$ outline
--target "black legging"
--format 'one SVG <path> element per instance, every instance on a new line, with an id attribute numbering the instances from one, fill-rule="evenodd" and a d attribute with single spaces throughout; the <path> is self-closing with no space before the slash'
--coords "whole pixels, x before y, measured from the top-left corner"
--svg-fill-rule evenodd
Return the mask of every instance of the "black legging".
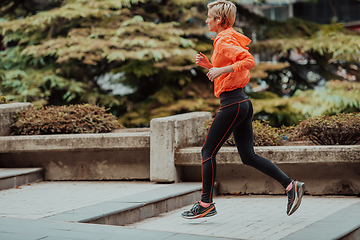
<path id="1" fill-rule="evenodd" d="M 232 91 L 223 93 L 220 97 L 221 101 L 221 105 L 220 109 L 212 123 L 207 135 L 206 139 L 201 152 L 202 156 L 202 188 L 203 190 L 201 200 L 203 202 L 208 203 L 212 202 L 213 189 L 216 173 L 216 162 L 215 157 L 221 147 L 230 135 L 232 132 L 242 161 L 245 164 L 253 167 L 273 178 L 281 184 L 285 189 L 292 180 L 272 162 L 265 158 L 255 154 L 253 146 L 253 139 L 252 118 L 253 110 L 252 103 L 241 89 L 237 89 Z"/>

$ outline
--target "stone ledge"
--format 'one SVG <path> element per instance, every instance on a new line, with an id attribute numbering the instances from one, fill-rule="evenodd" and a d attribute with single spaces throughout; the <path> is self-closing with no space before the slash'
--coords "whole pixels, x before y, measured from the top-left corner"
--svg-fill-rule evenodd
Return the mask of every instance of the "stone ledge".
<path id="1" fill-rule="evenodd" d="M 269 159 L 276 164 L 316 163 L 337 163 L 356 162 L 360 163 L 360 145 L 352 145 L 350 146 L 282 146 L 260 147 L 255 147 L 255 152 L 260 155 Z M 176 166 L 201 166 L 201 147 L 190 147 L 177 150 L 175 154 L 175 162 Z M 217 155 L 217 164 L 242 164 L 240 157 L 237 151 L 236 147 L 222 147 Z"/>
<path id="2" fill-rule="evenodd" d="M 108 180 L 149 179 L 150 157 L 150 128 L 144 129 L 129 129 L 117 130 L 112 133 L 94 134 L 38 135 L 36 136 L 16 136 L 0 137 L 0 167 L 7 168 L 25 168 L 34 166 L 44 168 L 44 180 Z"/>
<path id="3" fill-rule="evenodd" d="M 49 135 L 15 136 L 0 137 L 0 153 L 16 153 L 23 152 L 46 151 L 65 151 L 88 150 L 104 150 L 127 149 L 150 148 L 150 130 L 137 132 L 136 131 L 132 132 L 126 129 L 122 133 L 120 129 L 113 133 L 91 134 L 69 134 Z"/>
<path id="4" fill-rule="evenodd" d="M 356 203 L 348 207 L 326 217 L 308 226 L 281 239 L 282 240 L 298 240 L 309 239 L 324 240 L 331 239 L 350 240 L 354 240 L 359 239 L 360 233 L 360 203 Z"/>
<path id="5" fill-rule="evenodd" d="M 179 183 L 175 184 L 171 184 L 157 189 L 139 193 L 121 198 L 111 200 L 66 212 L 47 217 L 45 219 L 50 220 L 101 224 L 114 225 L 124 225 L 139 221 L 143 219 L 155 216 L 159 214 L 183 207 L 192 203 L 199 199 L 201 194 L 201 183 Z"/>
<path id="6" fill-rule="evenodd" d="M 42 172 L 44 170 L 41 168 L 0 168 L 0 179 L 4 179 L 9 178 L 20 176 L 34 173 L 38 172 Z"/>
<path id="7" fill-rule="evenodd" d="M 255 152 L 261 156 L 265 157 L 276 164 L 282 171 L 292 178 L 305 182 L 307 193 L 314 195 L 333 194 L 360 195 L 360 145 L 353 145 L 351 146 L 319 146 L 255 147 Z M 283 194 L 284 190 L 278 182 L 254 168 L 243 164 L 237 151 L 236 147 L 223 147 L 216 156 L 217 168 L 216 179 L 219 183 L 219 193 L 225 193 L 236 194 L 240 193 L 245 194 Z M 201 181 L 201 147 L 179 149 L 175 155 L 175 163 L 176 167 L 180 173 L 182 181 Z"/>
<path id="8" fill-rule="evenodd" d="M 2 190 L 12 188 L 26 184 L 36 182 L 42 181 L 43 179 L 43 171 L 45 171 L 41 168 L 26 168 L 8 169 L 0 168 L 0 190 Z"/>
<path id="9" fill-rule="evenodd" d="M 14 112 L 14 108 L 16 110 L 22 110 L 31 106 L 33 105 L 30 103 L 9 103 L 7 104 L 0 104 L 0 113 L 9 113 Z"/>

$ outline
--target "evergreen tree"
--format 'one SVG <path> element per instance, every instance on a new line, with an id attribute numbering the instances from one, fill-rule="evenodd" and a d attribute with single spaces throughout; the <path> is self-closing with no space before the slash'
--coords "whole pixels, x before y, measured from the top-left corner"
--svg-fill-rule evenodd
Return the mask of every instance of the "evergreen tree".
<path id="1" fill-rule="evenodd" d="M 196 7 L 205 8 L 205 4 L 198 1 L 169 1 L 161 5 L 156 1 L 136 0 L 107 0 L 103 1 L 89 0 L 65 0 L 61 6 L 47 11 L 39 11 L 32 14 L 28 12 L 24 18 L 10 19 L 0 22 L 5 50 L 1 52 L 0 68 L 1 84 L 1 90 L 9 100 L 34 102 L 38 105 L 55 104 L 64 104 L 84 102 L 97 103 L 114 109 L 131 108 L 132 103 L 144 101 L 157 92 L 164 88 L 171 93 L 176 95 L 179 88 L 191 80 L 189 69 L 194 67 L 193 59 L 195 58 L 194 41 L 189 35 L 194 35 L 193 24 L 187 22 L 188 11 L 196 11 Z M 131 96 L 119 96 L 109 93 L 109 89 L 102 87 L 98 80 L 107 74 L 111 76 L 112 85 L 126 84 L 132 88 L 134 92 Z M 7 9 L 2 8 L 3 12 L 12 7 L 7 5 Z"/>
<path id="2" fill-rule="evenodd" d="M 212 84 L 205 76 L 206 71 L 194 65 L 195 54 L 201 51 L 210 57 L 212 49 L 212 42 L 207 35 L 208 30 L 205 24 L 207 9 L 205 0 L 53 0 L 49 1 L 39 0 L 24 1 L 18 0 L 5 0 L 0 3 L 0 30 L 2 42 L 0 49 L 0 91 L 11 101 L 28 101 L 38 105 L 57 105 L 81 103 L 92 103 L 110 107 L 113 113 L 120 117 L 121 123 L 128 127 L 137 126 L 147 126 L 152 118 L 199 110 L 215 112 L 218 108 L 218 100 L 213 97 Z M 270 82 L 269 76 L 280 73 L 287 68 L 296 74 L 298 66 L 289 60 L 286 55 L 291 48 L 309 54 L 321 68 L 321 72 L 328 80 L 335 77 L 331 68 L 340 66 L 350 70 L 359 63 L 359 35 L 345 30 L 341 25 L 321 25 L 294 19 L 283 22 L 272 21 L 252 13 L 238 3 L 238 19 L 233 27 L 251 37 L 256 31 L 257 41 L 249 46 L 251 53 L 268 51 L 273 54 L 283 54 L 285 63 L 279 66 L 257 65 L 252 72 L 254 79 L 259 77 Z M 356 68 L 353 74 L 359 74 Z"/>

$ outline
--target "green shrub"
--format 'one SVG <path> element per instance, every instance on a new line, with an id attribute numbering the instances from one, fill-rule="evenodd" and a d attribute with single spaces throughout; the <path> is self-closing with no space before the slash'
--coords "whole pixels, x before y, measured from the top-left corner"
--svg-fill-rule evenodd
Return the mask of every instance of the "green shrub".
<path id="1" fill-rule="evenodd" d="M 8 103 L 8 102 L 6 97 L 1 95 L 1 92 L 0 94 L 0 104 L 4 104 Z"/>
<path id="2" fill-rule="evenodd" d="M 254 142 L 254 146 L 278 146 L 283 145 L 283 141 L 284 129 L 281 129 L 270 126 L 268 122 L 266 121 L 261 122 L 261 121 L 257 120 L 253 121 Z"/>
<path id="3" fill-rule="evenodd" d="M 115 129 L 123 128 L 117 121 L 115 116 L 107 113 L 105 109 L 95 105 L 85 104 L 84 105 L 56 106 L 43 107 L 39 109 L 32 108 L 19 112 L 15 118 L 15 122 L 12 126 L 12 135 L 29 135 L 52 134 L 92 133 L 102 133 L 109 132 Z"/>
<path id="4" fill-rule="evenodd" d="M 303 141 L 307 141 L 310 139 L 306 136 L 300 136 L 298 133 L 297 129 L 295 125 L 291 126 L 282 126 L 279 130 L 282 136 L 282 138 L 284 141 L 285 142 Z"/>
<path id="5" fill-rule="evenodd" d="M 283 145 L 284 139 L 285 134 L 289 132 L 289 129 L 293 129 L 291 128 L 280 128 L 271 127 L 267 121 L 263 121 L 255 120 L 252 122 L 253 126 L 253 132 L 254 146 L 278 146 Z M 235 141 L 232 133 L 229 138 L 226 140 L 225 144 L 232 146 L 235 146 Z M 205 122 L 204 127 L 207 131 L 210 128 L 212 121 L 212 120 Z"/>
<path id="6" fill-rule="evenodd" d="M 360 113 L 339 113 L 341 114 L 330 116 L 325 115 L 321 116 L 308 118 L 302 121 L 295 127 L 297 134 L 301 137 L 306 137 L 316 144 L 321 145 L 351 145 L 355 144 L 360 141 Z"/>

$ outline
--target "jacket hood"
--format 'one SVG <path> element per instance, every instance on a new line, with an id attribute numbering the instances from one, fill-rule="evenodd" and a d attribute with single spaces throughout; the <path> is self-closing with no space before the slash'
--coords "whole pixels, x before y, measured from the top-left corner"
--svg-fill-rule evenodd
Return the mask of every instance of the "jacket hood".
<path id="1" fill-rule="evenodd" d="M 214 43 L 220 38 L 231 38 L 238 42 L 240 46 L 247 50 L 250 48 L 246 47 L 247 45 L 251 43 L 251 41 L 249 38 L 242 34 L 236 31 L 231 27 L 219 33 L 216 37 L 214 41 Z"/>

